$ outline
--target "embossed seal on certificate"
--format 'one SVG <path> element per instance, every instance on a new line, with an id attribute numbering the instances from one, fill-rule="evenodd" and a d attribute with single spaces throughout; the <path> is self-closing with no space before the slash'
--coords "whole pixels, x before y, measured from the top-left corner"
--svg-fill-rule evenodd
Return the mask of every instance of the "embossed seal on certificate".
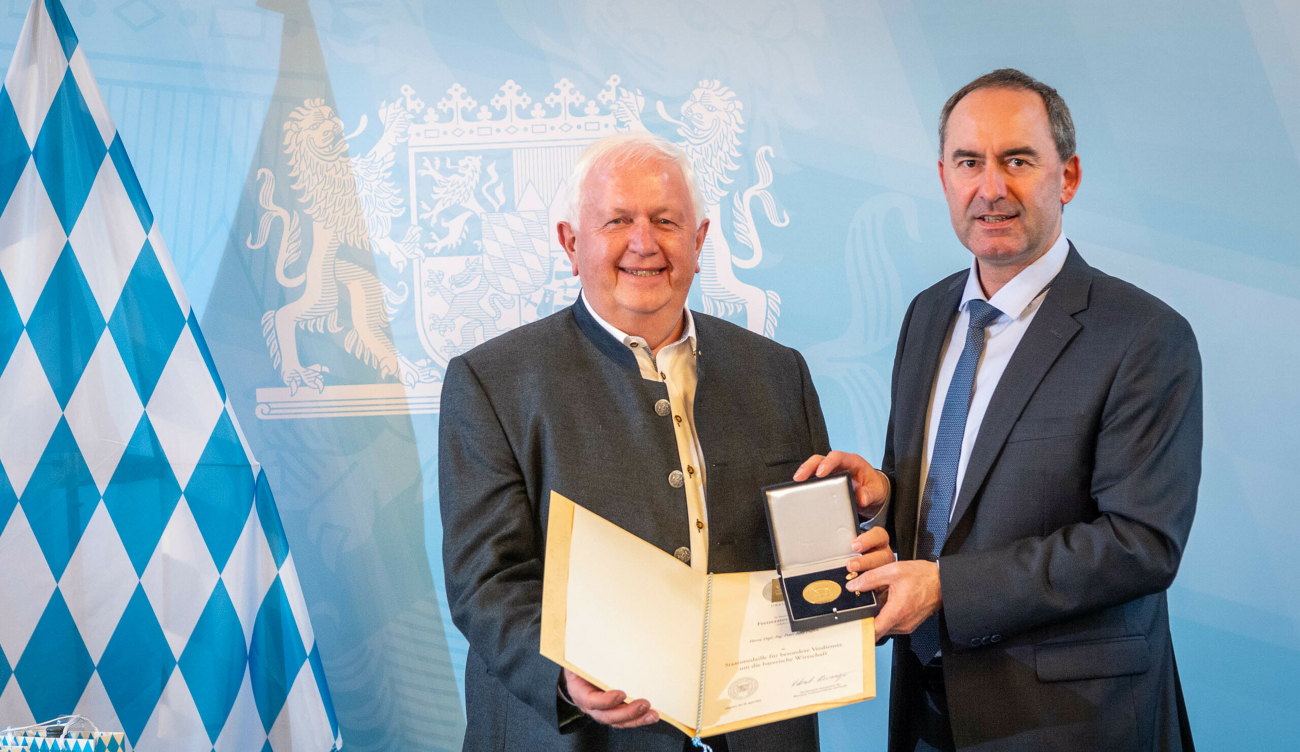
<path id="1" fill-rule="evenodd" d="M 738 677 L 728 686 L 727 693 L 732 699 L 737 701 L 746 699 L 753 695 L 757 690 L 759 686 L 758 681 L 750 677 Z"/>
<path id="2" fill-rule="evenodd" d="M 841 593 L 841 586 L 836 582 L 829 580 L 818 580 L 807 585 L 802 592 L 803 598 L 810 603 L 819 605 L 829 603 L 837 599 Z"/>

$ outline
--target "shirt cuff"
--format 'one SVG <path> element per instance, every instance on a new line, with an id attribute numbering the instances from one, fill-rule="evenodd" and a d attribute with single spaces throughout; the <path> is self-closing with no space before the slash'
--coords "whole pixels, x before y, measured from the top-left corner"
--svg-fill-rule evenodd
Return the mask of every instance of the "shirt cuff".
<path id="1" fill-rule="evenodd" d="M 879 527 L 884 525 L 892 498 L 892 484 L 888 475 L 878 470 L 876 470 L 886 482 L 886 498 L 879 509 L 874 516 L 858 525 L 861 531 L 865 531 L 875 527 Z"/>
<path id="2" fill-rule="evenodd" d="M 559 730 L 561 734 L 568 734 L 580 727 L 587 717 L 575 704 L 569 694 L 565 685 L 563 672 L 558 680 L 556 690 L 557 701 L 556 705 Z"/>
<path id="3" fill-rule="evenodd" d="M 557 683 L 556 690 L 558 697 L 570 706 L 577 707 L 575 702 L 572 699 L 567 690 L 566 684 L 564 680 L 563 673 Z"/>

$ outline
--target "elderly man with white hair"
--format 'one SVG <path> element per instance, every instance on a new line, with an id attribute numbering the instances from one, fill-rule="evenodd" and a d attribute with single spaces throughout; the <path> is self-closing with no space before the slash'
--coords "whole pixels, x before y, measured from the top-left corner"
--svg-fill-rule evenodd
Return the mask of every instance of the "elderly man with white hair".
<path id="1" fill-rule="evenodd" d="M 597 688 L 539 654 L 545 526 L 552 489 L 683 561 L 683 565 L 717 573 L 773 569 L 760 487 L 790 479 L 804 458 L 830 451 L 825 423 L 807 366 L 799 353 L 723 320 L 690 311 L 685 304 L 709 227 L 690 162 L 681 150 L 660 137 L 640 133 L 614 135 L 590 145 L 576 165 L 568 218 L 556 227 L 583 290 L 575 305 L 487 342 L 449 363 L 442 393 L 438 467 L 447 589 L 452 619 L 470 642 L 466 671 L 467 750 L 683 750 L 690 741 L 661 719 L 648 701 Z M 815 715 L 706 740 L 716 752 L 815 750 L 819 747 Z M 638 588 L 638 573 L 628 572 L 627 587 Z"/>

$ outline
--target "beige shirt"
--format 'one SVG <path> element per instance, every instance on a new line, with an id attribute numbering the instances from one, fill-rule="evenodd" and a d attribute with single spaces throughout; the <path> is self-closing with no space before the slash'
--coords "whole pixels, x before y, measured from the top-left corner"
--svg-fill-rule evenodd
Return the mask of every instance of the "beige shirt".
<path id="1" fill-rule="evenodd" d="M 690 565 L 700 571 L 707 571 L 708 539 L 708 523 L 705 499 L 704 461 L 694 421 L 693 406 L 698 378 L 696 361 L 697 341 L 693 318 L 688 308 L 684 310 L 684 328 L 681 337 L 660 349 L 655 355 L 643 338 L 626 334 L 603 319 L 591 307 L 583 296 L 583 302 L 591 316 L 609 333 L 634 353 L 643 378 L 664 383 L 667 389 L 687 500 L 690 541 Z"/>

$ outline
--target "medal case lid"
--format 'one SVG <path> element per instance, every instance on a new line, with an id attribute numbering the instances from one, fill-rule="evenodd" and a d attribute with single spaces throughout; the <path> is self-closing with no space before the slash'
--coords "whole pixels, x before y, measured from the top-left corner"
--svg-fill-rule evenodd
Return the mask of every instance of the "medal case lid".
<path id="1" fill-rule="evenodd" d="M 774 553 L 791 629 L 798 632 L 874 616 L 879 607 L 874 592 L 855 594 L 843 589 L 832 601 L 820 603 L 804 602 L 804 590 L 813 583 L 826 579 L 841 588 L 846 584 L 846 563 L 857 555 L 851 548 L 857 533 L 857 520 L 851 490 L 850 474 L 846 472 L 806 481 L 784 483 L 762 488 Z"/>
<path id="2" fill-rule="evenodd" d="M 778 569 L 783 571 L 834 564 L 853 557 L 852 543 L 856 535 L 856 515 L 853 508 L 849 473 L 838 473 L 823 478 L 780 484 L 763 488 Z"/>

